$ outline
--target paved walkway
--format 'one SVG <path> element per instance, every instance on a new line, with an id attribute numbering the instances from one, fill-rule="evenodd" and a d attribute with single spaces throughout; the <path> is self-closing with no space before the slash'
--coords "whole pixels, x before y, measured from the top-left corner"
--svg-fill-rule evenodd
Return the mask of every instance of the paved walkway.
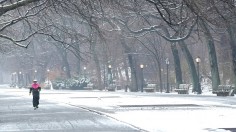
<path id="1" fill-rule="evenodd" d="M 32 97 L 28 95 L 28 90 L 22 89 L 0 89 L 0 132 L 7 132 L 9 131 L 13 132 L 18 131 L 27 132 L 25 131 L 34 132 L 48 132 L 46 131 L 55 132 L 108 132 L 112 131 L 119 132 L 137 132 L 141 130 L 129 124 L 110 118 L 106 116 L 77 107 L 63 103 L 56 102 L 49 99 L 51 98 L 45 99 L 43 96 L 47 93 L 42 93 L 42 99 L 40 101 L 39 109 L 34 110 L 32 106 Z M 50 97 L 54 97 L 52 93 Z"/>

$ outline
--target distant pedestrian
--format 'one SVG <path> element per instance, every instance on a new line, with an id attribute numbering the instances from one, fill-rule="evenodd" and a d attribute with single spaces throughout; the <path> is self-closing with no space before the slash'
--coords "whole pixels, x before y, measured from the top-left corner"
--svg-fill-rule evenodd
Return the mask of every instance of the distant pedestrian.
<path id="1" fill-rule="evenodd" d="M 33 98 L 33 105 L 35 111 L 37 108 L 38 108 L 40 96 L 41 87 L 40 86 L 37 82 L 37 80 L 33 80 L 33 83 L 31 87 L 30 86 L 29 96 L 32 92 Z"/>

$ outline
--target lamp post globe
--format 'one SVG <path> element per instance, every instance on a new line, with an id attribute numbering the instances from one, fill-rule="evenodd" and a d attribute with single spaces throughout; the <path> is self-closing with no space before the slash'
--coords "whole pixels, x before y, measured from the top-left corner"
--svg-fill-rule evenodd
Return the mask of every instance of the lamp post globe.
<path id="1" fill-rule="evenodd" d="M 196 62 L 199 63 L 201 62 L 201 60 L 199 56 L 196 58 Z"/>
<path id="2" fill-rule="evenodd" d="M 140 67 L 141 69 L 145 67 L 144 66 L 143 64 L 140 64 Z"/>

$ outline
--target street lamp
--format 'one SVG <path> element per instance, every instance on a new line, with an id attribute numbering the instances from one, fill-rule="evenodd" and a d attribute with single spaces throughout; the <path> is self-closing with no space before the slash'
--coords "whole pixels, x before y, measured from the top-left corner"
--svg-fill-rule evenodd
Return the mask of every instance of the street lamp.
<path id="1" fill-rule="evenodd" d="M 109 63 L 108 68 L 108 74 L 109 84 L 112 84 L 112 74 L 111 69 L 112 67 Z"/>
<path id="2" fill-rule="evenodd" d="M 144 78 L 143 75 L 143 71 L 144 65 L 142 64 L 140 64 L 141 74 L 141 92 L 143 92 L 144 83 L 143 85 L 144 81 L 143 83 Z"/>
<path id="3" fill-rule="evenodd" d="M 198 79 L 197 92 L 199 94 L 201 94 L 202 91 L 201 90 L 200 77 L 199 71 L 200 67 L 199 69 L 199 64 L 201 61 L 201 60 L 199 56 L 196 58 L 197 68 Z"/>
<path id="4" fill-rule="evenodd" d="M 84 68 L 84 75 L 86 79 L 86 69 L 88 68 L 84 67 L 83 70 Z"/>
<path id="5" fill-rule="evenodd" d="M 168 78 L 169 72 L 169 59 L 167 58 L 166 60 L 166 64 L 167 68 L 166 66 L 167 70 L 167 89 L 166 93 L 170 93 L 169 88 L 169 76 Z"/>

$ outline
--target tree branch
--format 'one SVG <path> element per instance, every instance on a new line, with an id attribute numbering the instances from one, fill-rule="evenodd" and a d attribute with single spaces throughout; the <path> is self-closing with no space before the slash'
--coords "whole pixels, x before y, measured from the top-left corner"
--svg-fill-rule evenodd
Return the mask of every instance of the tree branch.
<path id="1" fill-rule="evenodd" d="M 29 13 L 29 9 L 26 13 L 25 16 L 19 17 L 10 21 L 3 23 L 0 24 L 1 25 L 7 24 L 1 28 L 0 31 L 0 32 L 7 28 L 8 27 L 12 25 L 17 23 L 26 18 L 35 16 L 40 13 L 40 12 L 46 8 L 48 7 L 45 7 L 41 9 L 40 10 L 33 14 L 27 15 Z M 35 6 L 34 8 L 36 8 Z"/>
<path id="2" fill-rule="evenodd" d="M 47 26 L 36 31 L 25 38 L 20 40 L 15 40 L 12 38 L 2 34 L 0 34 L 0 38 L 3 38 L 10 41 L 14 44 L 20 47 L 27 48 L 29 47 L 27 46 L 31 43 L 26 44 L 28 45 L 23 45 L 19 43 L 22 42 L 23 42 L 27 40 L 36 34 L 40 33 L 38 32 L 41 31 L 50 26 L 51 25 Z"/>
<path id="3" fill-rule="evenodd" d="M 0 7 L 0 16 L 1 16 L 7 12 L 15 9 L 29 4 L 35 2 L 40 1 L 38 0 L 20 0 L 22 1 L 18 1 L 14 3 L 3 6 Z"/>

